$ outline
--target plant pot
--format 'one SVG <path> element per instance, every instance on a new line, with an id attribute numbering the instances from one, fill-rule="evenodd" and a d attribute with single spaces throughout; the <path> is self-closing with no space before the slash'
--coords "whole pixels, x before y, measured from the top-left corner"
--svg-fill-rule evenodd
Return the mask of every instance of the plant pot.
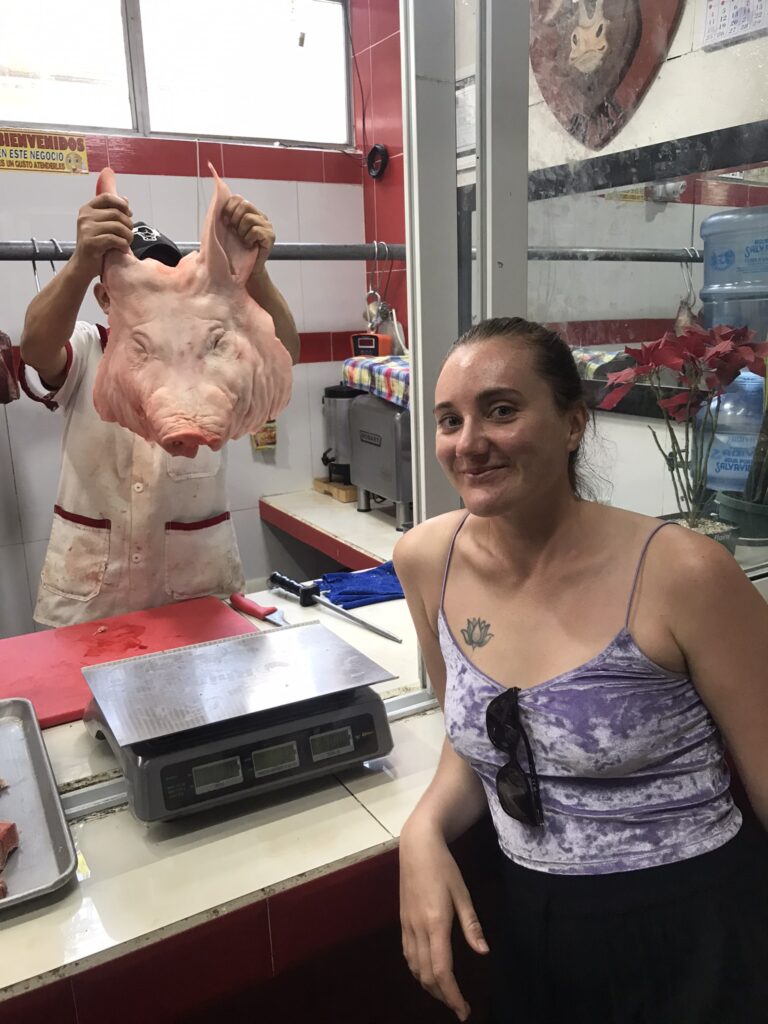
<path id="1" fill-rule="evenodd" d="M 760 503 L 754 503 L 747 500 L 741 495 L 728 492 L 718 492 L 717 499 L 720 517 L 724 520 L 735 524 L 738 528 L 740 537 L 752 539 L 768 539 L 768 505 Z"/>
<path id="2" fill-rule="evenodd" d="M 726 523 L 716 516 L 707 516 L 707 521 L 715 527 L 721 527 L 712 532 L 706 529 L 698 529 L 689 527 L 683 514 L 678 512 L 659 516 L 660 520 L 678 523 L 685 528 L 692 529 L 724 546 L 730 553 L 735 555 L 736 546 L 740 533 L 738 526 Z"/>

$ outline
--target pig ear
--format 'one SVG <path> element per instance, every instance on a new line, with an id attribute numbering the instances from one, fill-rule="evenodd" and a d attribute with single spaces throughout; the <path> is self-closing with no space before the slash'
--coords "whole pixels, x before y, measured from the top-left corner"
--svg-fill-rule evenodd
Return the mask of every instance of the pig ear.
<path id="1" fill-rule="evenodd" d="M 113 170 L 109 167 L 105 167 L 100 173 L 97 181 L 96 190 L 96 196 L 100 195 L 104 193 L 108 193 L 117 194 L 116 176 Z"/>
<path id="2" fill-rule="evenodd" d="M 217 174 L 215 168 L 209 163 L 209 168 L 214 178 L 215 191 L 206 216 L 201 239 L 201 254 L 202 260 L 212 280 L 222 283 L 228 280 L 244 285 L 250 276 L 258 258 L 258 248 L 250 249 L 244 245 L 234 230 L 225 225 L 222 219 L 222 211 L 232 192 Z"/>

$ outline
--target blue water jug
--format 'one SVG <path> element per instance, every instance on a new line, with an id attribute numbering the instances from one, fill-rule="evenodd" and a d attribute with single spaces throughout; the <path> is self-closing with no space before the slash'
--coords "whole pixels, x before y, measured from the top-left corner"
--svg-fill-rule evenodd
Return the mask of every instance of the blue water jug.
<path id="1" fill-rule="evenodd" d="M 704 286 L 701 291 L 703 324 L 709 328 L 717 323 L 736 327 L 747 326 L 756 332 L 756 341 L 764 341 L 768 335 L 768 206 L 718 211 L 702 221 L 700 233 L 704 243 Z"/>
<path id="2" fill-rule="evenodd" d="M 717 428 L 707 464 L 707 486 L 715 491 L 743 492 L 747 480 L 763 417 L 764 381 L 762 377 L 743 369 L 721 397 Z"/>

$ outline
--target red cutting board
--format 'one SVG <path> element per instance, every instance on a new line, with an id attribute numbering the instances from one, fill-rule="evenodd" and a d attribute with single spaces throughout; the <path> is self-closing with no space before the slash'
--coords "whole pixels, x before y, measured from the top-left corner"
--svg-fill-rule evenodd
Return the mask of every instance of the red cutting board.
<path id="1" fill-rule="evenodd" d="M 86 623 L 23 635 L 0 640 L 0 698 L 23 697 L 33 701 L 42 728 L 79 720 L 92 695 L 81 672 L 82 667 L 257 631 L 253 625 L 217 598 L 205 597 Z"/>

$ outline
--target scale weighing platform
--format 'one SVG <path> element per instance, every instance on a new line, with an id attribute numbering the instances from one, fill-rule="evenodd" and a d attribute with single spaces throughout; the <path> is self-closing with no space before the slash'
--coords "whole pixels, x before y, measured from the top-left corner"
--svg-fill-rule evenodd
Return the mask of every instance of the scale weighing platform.
<path id="1" fill-rule="evenodd" d="M 389 753 L 393 743 L 382 698 L 369 687 L 395 677 L 317 622 L 219 640 L 81 669 L 94 696 L 83 718 L 90 732 L 107 740 L 125 776 L 129 801 L 137 817 L 144 822 L 167 820 L 337 771 Z"/>

